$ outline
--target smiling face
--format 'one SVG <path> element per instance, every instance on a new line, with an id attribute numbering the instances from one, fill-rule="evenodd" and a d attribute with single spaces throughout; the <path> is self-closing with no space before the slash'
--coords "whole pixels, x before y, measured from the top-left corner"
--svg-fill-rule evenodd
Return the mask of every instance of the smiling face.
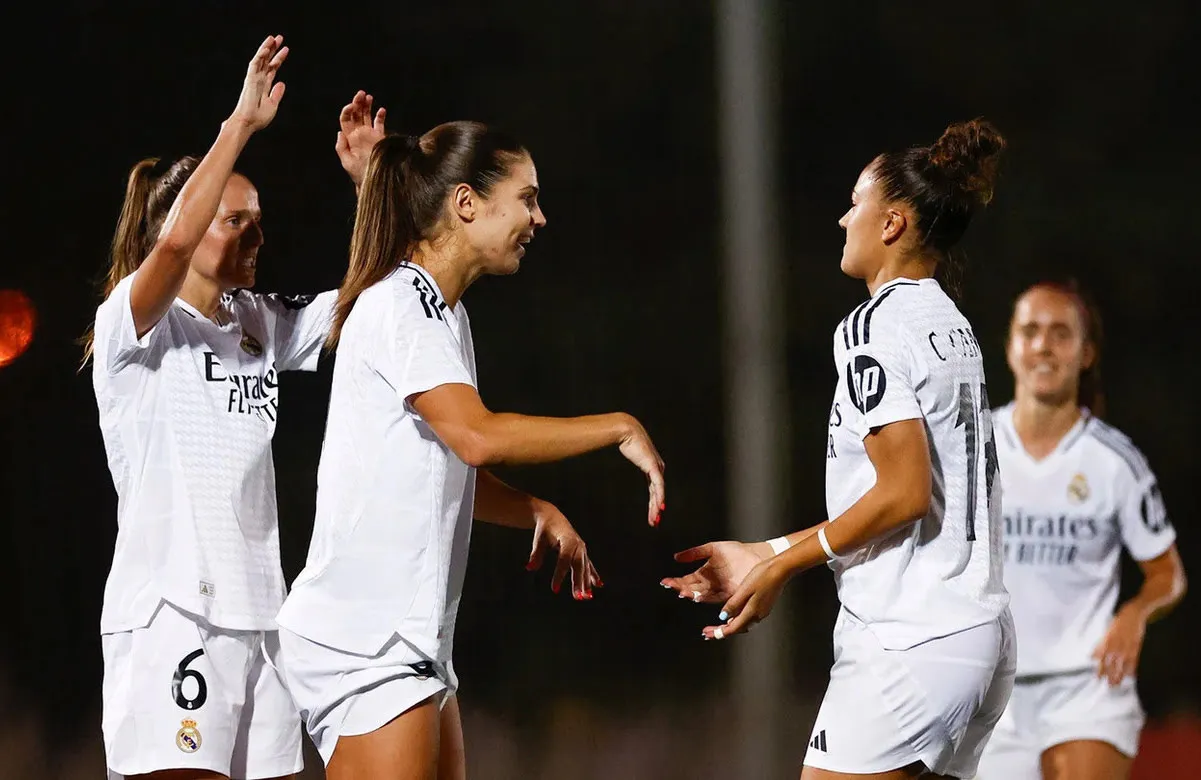
<path id="1" fill-rule="evenodd" d="M 539 189 L 536 169 L 529 155 L 520 155 L 509 164 L 507 175 L 495 184 L 486 198 L 477 195 L 479 207 L 475 217 L 464 224 L 465 235 L 476 256 L 481 258 L 484 272 L 490 274 L 510 274 L 517 271 L 526 246 L 532 239 L 536 230 L 546 225 L 547 221 L 538 202 Z"/>
<path id="2" fill-rule="evenodd" d="M 1080 306 L 1070 294 L 1046 286 L 1036 286 L 1022 295 L 1015 305 L 1007 348 L 1008 363 L 1014 375 L 1018 394 L 1030 394 L 1040 402 L 1056 405 L 1078 402 L 1080 374 L 1091 366 L 1095 356 L 1095 348 L 1087 333 Z"/>
<path id="3" fill-rule="evenodd" d="M 191 268 L 194 273 L 216 285 L 221 291 L 238 288 L 250 288 L 254 286 L 258 250 L 265 243 L 261 227 L 262 215 L 257 190 L 246 177 L 234 173 L 227 182 L 218 211 L 192 257 Z"/>

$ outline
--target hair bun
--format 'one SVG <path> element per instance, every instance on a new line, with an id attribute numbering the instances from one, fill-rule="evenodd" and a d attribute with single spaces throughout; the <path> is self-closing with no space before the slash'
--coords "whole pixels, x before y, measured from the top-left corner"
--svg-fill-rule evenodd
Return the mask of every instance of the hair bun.
<path id="1" fill-rule="evenodd" d="M 995 186 L 1000 155 L 1006 147 L 1006 141 L 997 129 L 989 122 L 979 117 L 970 121 L 952 123 L 928 150 L 930 165 L 939 172 L 951 186 L 959 190 L 977 206 L 987 205 L 992 199 Z"/>

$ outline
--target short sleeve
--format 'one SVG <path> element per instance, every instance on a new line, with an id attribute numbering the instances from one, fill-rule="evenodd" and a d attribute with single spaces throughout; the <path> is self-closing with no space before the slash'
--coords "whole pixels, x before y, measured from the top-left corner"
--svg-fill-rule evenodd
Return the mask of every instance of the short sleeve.
<path id="1" fill-rule="evenodd" d="M 148 331 L 139 338 L 131 309 L 131 291 L 136 272 L 121 280 L 97 310 L 94 328 L 93 355 L 96 362 L 110 374 L 115 374 L 132 363 L 136 363 L 146 359 L 167 327 L 165 315 Z"/>
<path id="2" fill-rule="evenodd" d="M 922 412 L 916 394 L 913 378 L 914 361 L 909 347 L 897 337 L 875 338 L 870 343 L 846 351 L 840 381 L 845 382 L 848 395 L 863 417 L 863 436 L 872 430 L 898 421 L 922 418 Z"/>
<path id="3" fill-rule="evenodd" d="M 330 290 L 317 295 L 287 296 L 272 294 L 263 297 L 264 303 L 273 315 L 275 323 L 274 330 L 276 341 L 276 363 L 278 371 L 314 371 L 317 367 L 321 349 L 330 331 L 338 290 Z"/>
<path id="4" fill-rule="evenodd" d="M 1118 518 L 1122 540 L 1134 559 L 1140 561 L 1150 560 L 1166 552 L 1176 540 L 1176 534 L 1169 520 L 1156 477 L 1148 468 L 1130 469 L 1124 463 L 1114 485 L 1119 503 Z"/>
<path id="5" fill-rule="evenodd" d="M 463 384 L 475 387 L 475 382 L 449 323 L 438 316 L 426 316 L 424 306 L 417 305 L 415 296 L 403 296 L 397 304 L 395 330 L 386 336 L 390 348 L 384 360 L 377 363 L 377 369 L 402 400 L 445 384 Z"/>

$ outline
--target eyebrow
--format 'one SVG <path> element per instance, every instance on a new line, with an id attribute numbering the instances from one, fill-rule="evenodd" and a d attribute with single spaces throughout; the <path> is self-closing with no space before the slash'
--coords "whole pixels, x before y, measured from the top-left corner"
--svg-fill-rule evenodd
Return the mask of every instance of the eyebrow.
<path id="1" fill-rule="evenodd" d="M 226 218 L 234 216 L 245 217 L 261 218 L 261 211 L 253 211 L 249 209 L 235 209 L 224 212 L 223 217 Z"/>
<path id="2" fill-rule="evenodd" d="M 539 187 L 536 185 L 527 185 L 519 192 L 522 194 L 532 194 L 537 195 L 539 192 Z"/>
<path id="3" fill-rule="evenodd" d="M 1071 324 L 1065 321 L 1059 320 L 1052 320 L 1045 323 L 1032 319 L 1018 322 L 1016 327 L 1023 328 L 1034 328 L 1041 327 L 1054 328 L 1071 329 Z"/>

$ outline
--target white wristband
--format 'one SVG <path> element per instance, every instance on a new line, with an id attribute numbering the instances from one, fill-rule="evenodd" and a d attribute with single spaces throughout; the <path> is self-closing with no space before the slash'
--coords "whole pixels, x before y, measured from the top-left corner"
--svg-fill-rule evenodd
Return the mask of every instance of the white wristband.
<path id="1" fill-rule="evenodd" d="M 781 536 L 767 541 L 774 555 L 779 555 L 791 546 L 787 536 Z"/>
<path id="2" fill-rule="evenodd" d="M 821 527 L 817 533 L 818 540 L 823 550 L 826 554 L 829 560 L 835 560 L 838 556 L 833 551 L 827 539 L 825 531 L 825 527 Z"/>

